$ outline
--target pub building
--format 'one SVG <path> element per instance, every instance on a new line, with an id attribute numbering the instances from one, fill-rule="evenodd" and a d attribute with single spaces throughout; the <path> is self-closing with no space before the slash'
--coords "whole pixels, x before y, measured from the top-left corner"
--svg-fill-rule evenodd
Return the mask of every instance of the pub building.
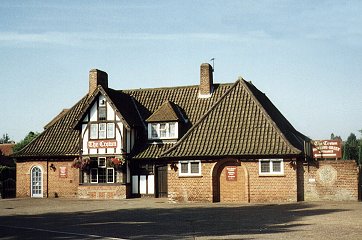
<path id="1" fill-rule="evenodd" d="M 217 84 L 213 82 L 213 70 L 210 64 L 205 63 L 200 66 L 200 85 L 128 90 L 114 90 L 108 86 L 108 73 L 95 69 L 89 71 L 89 92 L 69 109 L 65 109 L 45 126 L 44 131 L 33 141 L 18 153 L 14 154 L 17 164 L 17 197 L 68 197 L 87 199 L 119 199 L 141 197 L 167 198 L 172 201 L 233 202 L 253 202 L 294 201 L 303 200 L 305 196 L 306 169 L 312 166 L 310 139 L 297 131 L 264 94 L 251 83 L 240 78 L 233 83 Z"/>

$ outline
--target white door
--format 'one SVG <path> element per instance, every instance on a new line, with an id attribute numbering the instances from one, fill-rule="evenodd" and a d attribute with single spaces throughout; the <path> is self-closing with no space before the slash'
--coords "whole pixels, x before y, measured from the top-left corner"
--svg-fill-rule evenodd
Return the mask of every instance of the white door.
<path id="1" fill-rule="evenodd" d="M 31 197 L 35 197 L 33 198 L 39 197 L 43 197 L 43 192 L 42 175 L 42 170 L 38 167 L 33 167 L 31 171 Z"/>

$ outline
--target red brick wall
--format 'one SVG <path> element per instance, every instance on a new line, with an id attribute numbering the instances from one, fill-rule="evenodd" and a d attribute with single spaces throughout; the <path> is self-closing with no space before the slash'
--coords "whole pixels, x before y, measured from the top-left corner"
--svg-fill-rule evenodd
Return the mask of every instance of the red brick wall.
<path id="1" fill-rule="evenodd" d="M 168 164 L 168 193 L 170 201 L 191 201 L 212 202 L 213 197 L 212 190 L 212 168 L 214 165 L 214 163 L 208 163 L 202 162 L 202 168 L 201 166 L 202 176 L 192 177 L 178 177 L 178 170 L 172 169 Z"/>
<path id="2" fill-rule="evenodd" d="M 219 167 L 218 173 L 214 179 L 216 182 L 219 177 L 219 184 L 220 190 L 219 194 L 220 202 L 235 202 L 239 203 L 244 202 L 248 202 L 248 181 L 247 176 L 248 178 L 247 170 L 244 164 L 236 164 L 233 162 L 228 162 Z M 231 180 L 230 177 L 228 178 L 228 167 L 236 167 L 235 174 L 235 180 Z M 214 185 L 217 187 L 217 184 Z M 216 190 L 215 193 L 219 190 Z"/>
<path id="3" fill-rule="evenodd" d="M 242 162 L 235 160 L 221 160 L 217 162 L 202 162 L 202 177 L 178 177 L 178 171 L 172 170 L 169 165 L 168 178 L 168 187 L 169 197 L 171 201 L 205 201 L 210 202 L 214 201 L 229 202 L 280 202 L 297 201 L 297 171 L 295 167 L 291 166 L 289 160 L 284 160 L 284 175 L 280 176 L 259 176 L 259 161 L 246 161 Z M 226 181 L 226 167 L 229 166 L 237 166 L 237 181 Z"/>
<path id="4" fill-rule="evenodd" d="M 79 176 L 78 169 L 71 168 L 72 161 L 49 161 L 47 164 L 47 161 L 32 161 L 28 162 L 18 162 L 16 168 L 17 168 L 16 193 L 16 197 L 31 197 L 31 171 L 32 167 L 37 166 L 42 169 L 43 181 L 43 197 L 75 197 L 77 194 L 77 189 L 79 182 Z M 67 171 L 66 177 L 60 177 L 60 167 L 66 167 Z M 51 163 L 55 166 L 54 170 L 50 169 Z"/>
<path id="5" fill-rule="evenodd" d="M 358 200 L 358 171 L 357 164 L 352 160 L 333 160 L 331 161 L 319 161 L 309 165 L 304 165 L 304 199 L 307 201 L 334 200 L 340 201 L 341 200 Z"/>
<path id="6" fill-rule="evenodd" d="M 88 199 L 123 199 L 127 198 L 127 185 L 122 185 L 116 184 L 118 185 L 80 185 L 78 188 L 78 196 L 79 198 Z"/>

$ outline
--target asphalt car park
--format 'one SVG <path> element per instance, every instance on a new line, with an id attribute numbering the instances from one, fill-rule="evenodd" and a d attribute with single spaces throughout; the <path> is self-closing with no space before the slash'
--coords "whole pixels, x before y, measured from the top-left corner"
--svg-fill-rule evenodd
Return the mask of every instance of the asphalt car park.
<path id="1" fill-rule="evenodd" d="M 210 203 L 170 203 L 165 199 L 151 199 L 103 200 L 54 199 L 8 199 L 0 200 L 0 239 L 159 239 L 362 239 L 362 206 L 360 202 L 310 202 L 262 204 L 232 204 Z"/>

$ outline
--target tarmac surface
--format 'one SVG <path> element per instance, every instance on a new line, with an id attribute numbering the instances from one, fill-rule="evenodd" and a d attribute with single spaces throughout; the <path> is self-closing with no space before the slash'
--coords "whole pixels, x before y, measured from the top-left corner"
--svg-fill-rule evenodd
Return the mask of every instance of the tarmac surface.
<path id="1" fill-rule="evenodd" d="M 54 199 L 6 199 L 0 200 L 0 239 L 162 239 L 282 239 L 362 239 L 362 202 L 306 202 L 275 204 L 231 204 L 209 203 L 168 203 L 166 199 L 152 199 L 102 200 Z"/>

